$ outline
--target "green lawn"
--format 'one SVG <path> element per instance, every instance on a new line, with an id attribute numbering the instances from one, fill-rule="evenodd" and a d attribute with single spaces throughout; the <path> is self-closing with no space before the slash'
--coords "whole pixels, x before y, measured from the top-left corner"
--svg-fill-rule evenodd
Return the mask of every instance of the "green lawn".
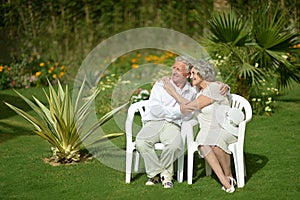
<path id="1" fill-rule="evenodd" d="M 50 145 L 39 137 L 30 132 L 32 128 L 27 122 L 3 105 L 3 101 L 7 101 L 28 111 L 32 112 L 17 95 L 11 90 L 0 91 L 0 184 L 0 199 L 132 199 L 241 199 L 297 199 L 300 195 L 300 174 L 299 170 L 300 164 L 299 154 L 300 148 L 300 89 L 298 84 L 293 90 L 289 91 L 279 99 L 277 111 L 271 117 L 263 116 L 254 116 L 251 122 L 247 125 L 245 145 L 245 154 L 247 170 L 247 178 L 245 187 L 232 194 L 228 194 L 221 190 L 221 185 L 217 182 L 215 177 L 206 177 L 204 173 L 203 160 L 196 158 L 194 177 L 194 185 L 188 185 L 185 178 L 183 183 L 174 182 L 174 189 L 163 189 L 161 185 L 150 187 L 144 185 L 146 178 L 146 174 L 134 174 L 131 184 L 125 184 L 125 173 L 121 171 L 106 166 L 96 159 L 91 162 L 74 165 L 53 167 L 43 162 L 43 158 L 50 156 Z M 20 92 L 28 97 L 34 94 L 45 103 L 46 101 L 40 89 L 25 89 Z M 103 127 L 106 134 L 116 130 L 115 122 L 111 121 Z M 122 136 L 111 141 L 121 148 L 125 149 L 125 138 Z M 118 153 L 109 152 L 107 156 L 119 156 L 119 161 L 125 163 L 124 152 Z"/>

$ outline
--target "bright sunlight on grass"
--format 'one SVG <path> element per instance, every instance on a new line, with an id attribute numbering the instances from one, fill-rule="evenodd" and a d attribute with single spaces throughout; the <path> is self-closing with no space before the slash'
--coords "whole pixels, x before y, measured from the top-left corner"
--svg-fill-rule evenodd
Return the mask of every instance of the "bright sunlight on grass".
<path id="1" fill-rule="evenodd" d="M 183 183 L 175 183 L 173 189 L 166 190 L 160 185 L 149 187 L 144 185 L 146 178 L 146 174 L 134 174 L 130 184 L 125 184 L 125 172 L 115 170 L 108 167 L 96 160 L 90 162 L 73 165 L 53 167 L 43 162 L 43 158 L 51 156 L 50 145 L 42 139 L 31 132 L 32 128 L 27 122 L 4 105 L 3 100 L 16 105 L 32 114 L 34 112 L 11 90 L 0 91 L 0 170 L 0 199 L 190 199 L 297 199 L 300 195 L 300 175 L 299 168 L 300 164 L 299 155 L 300 146 L 299 142 L 300 138 L 300 88 L 298 84 L 292 89 L 278 99 L 278 107 L 276 111 L 271 117 L 254 115 L 253 119 L 247 126 L 245 144 L 245 155 L 247 171 L 246 187 L 237 190 L 234 194 L 228 194 L 221 190 L 221 186 L 215 177 L 205 177 L 204 162 L 195 155 L 194 176 L 193 185 L 188 185 L 185 174 Z M 18 90 L 27 97 L 31 98 L 34 93 L 42 102 L 46 102 L 40 89 Z M 103 128 L 107 134 L 117 130 L 114 121 L 110 120 Z M 111 140 L 121 148 L 125 149 L 125 135 Z"/>

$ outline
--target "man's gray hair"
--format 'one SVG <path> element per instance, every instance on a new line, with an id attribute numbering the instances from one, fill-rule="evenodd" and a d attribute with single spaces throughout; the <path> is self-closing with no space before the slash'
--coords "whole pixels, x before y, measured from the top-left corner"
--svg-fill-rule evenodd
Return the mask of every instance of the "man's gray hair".
<path id="1" fill-rule="evenodd" d="M 216 77 L 216 72 L 211 64 L 204 60 L 198 60 L 194 62 L 193 61 L 192 65 L 199 73 L 200 77 L 207 81 L 215 81 Z"/>
<path id="2" fill-rule="evenodd" d="M 190 72 L 192 64 L 193 63 L 196 61 L 194 60 L 193 59 L 186 56 L 179 55 L 181 56 L 177 56 L 175 59 L 175 62 L 178 62 L 176 61 L 184 63 L 188 66 L 186 66 L 186 71 L 189 72 Z"/>

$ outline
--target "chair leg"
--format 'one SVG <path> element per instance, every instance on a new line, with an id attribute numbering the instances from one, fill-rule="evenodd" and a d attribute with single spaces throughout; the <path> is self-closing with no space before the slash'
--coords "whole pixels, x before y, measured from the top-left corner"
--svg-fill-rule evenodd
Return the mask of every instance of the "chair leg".
<path id="1" fill-rule="evenodd" d="M 188 161 L 187 166 L 188 164 L 188 170 L 187 174 L 188 184 L 192 184 L 193 170 L 194 155 L 194 151 L 190 151 L 192 150 L 190 148 L 188 151 Z"/>
<path id="2" fill-rule="evenodd" d="M 237 176 L 236 174 L 237 180 L 237 184 L 238 188 L 240 188 L 244 187 L 245 183 L 245 174 L 244 159 L 243 152 L 237 151 L 237 156 L 236 156 L 237 163 Z M 241 158 L 239 159 L 237 159 L 237 158 Z"/>
<path id="3" fill-rule="evenodd" d="M 128 183 L 130 183 L 131 176 L 132 160 L 133 152 L 126 152 L 126 178 L 125 182 Z"/>
<path id="4" fill-rule="evenodd" d="M 137 172 L 138 170 L 139 163 L 139 159 L 140 155 L 138 151 L 135 151 L 136 155 L 135 160 L 134 171 Z"/>
<path id="5" fill-rule="evenodd" d="M 177 178 L 177 181 L 180 183 L 184 182 L 183 181 L 183 170 L 184 166 L 183 168 L 184 162 L 184 155 L 182 154 L 178 159 L 177 163 L 178 162 Z"/>

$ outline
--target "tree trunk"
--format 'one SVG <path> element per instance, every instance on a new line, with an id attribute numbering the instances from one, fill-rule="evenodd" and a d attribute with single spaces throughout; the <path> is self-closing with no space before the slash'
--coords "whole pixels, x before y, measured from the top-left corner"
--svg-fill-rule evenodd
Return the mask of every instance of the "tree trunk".
<path id="1" fill-rule="evenodd" d="M 237 91 L 236 93 L 246 98 L 247 99 L 249 99 L 250 95 L 251 84 L 248 83 L 250 82 L 246 80 L 248 79 L 238 77 L 236 81 L 237 85 Z"/>
<path id="2" fill-rule="evenodd" d="M 31 25 L 33 38 L 36 39 L 37 33 L 36 35 L 35 25 L 35 21 L 33 11 L 31 2 L 29 2 L 28 6 L 28 10 L 30 18 Z"/>
<path id="3" fill-rule="evenodd" d="M 221 12 L 226 12 L 230 9 L 230 5 L 228 0 L 214 0 L 213 4 L 214 6 L 214 11 Z"/>

